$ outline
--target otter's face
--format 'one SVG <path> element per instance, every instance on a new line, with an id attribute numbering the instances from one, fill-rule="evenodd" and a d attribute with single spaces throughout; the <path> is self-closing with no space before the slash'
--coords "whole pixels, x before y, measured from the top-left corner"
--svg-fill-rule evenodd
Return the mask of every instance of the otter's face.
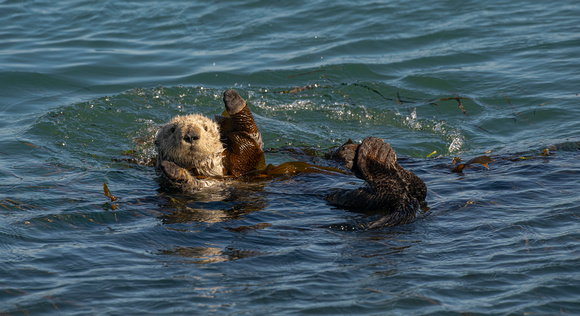
<path id="1" fill-rule="evenodd" d="M 178 116 L 160 129 L 157 135 L 155 143 L 157 147 L 160 159 L 171 161 L 185 168 L 189 168 L 194 167 L 205 160 L 212 159 L 217 155 L 222 155 L 223 147 L 220 141 L 219 130 L 216 123 L 206 117 L 195 114 L 191 114 L 186 116 Z"/>

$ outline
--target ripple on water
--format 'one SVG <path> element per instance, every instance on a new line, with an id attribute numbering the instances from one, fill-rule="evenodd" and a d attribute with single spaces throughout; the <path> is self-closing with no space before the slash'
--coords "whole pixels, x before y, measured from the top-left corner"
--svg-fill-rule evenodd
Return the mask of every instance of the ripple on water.
<path id="1" fill-rule="evenodd" d="M 578 146 L 542 157 L 541 152 L 549 144 L 578 142 L 578 6 L 558 0 L 554 3 L 489 1 L 480 2 L 427 1 L 418 6 L 402 2 L 319 1 L 276 3 L 269 1 L 235 2 L 155 2 L 75 1 L 38 3 L 3 1 L 0 56 L 2 91 L 0 103 L 1 156 L 0 241 L 2 280 L 0 314 L 96 313 L 109 314 L 454 314 L 573 314 L 580 310 L 578 295 Z M 222 91 L 234 86 L 250 104 L 269 148 L 268 159 L 276 163 L 299 158 L 282 146 L 307 146 L 314 162 L 328 149 L 350 138 L 356 142 L 370 135 L 386 139 L 396 150 L 401 164 L 423 177 L 429 189 L 428 205 L 410 225 L 371 231 L 360 229 L 375 217 L 330 207 L 321 197 L 334 188 L 356 187 L 363 183 L 349 175 L 309 175 L 237 186 L 216 192 L 180 195 L 161 190 L 152 163 L 155 154 L 153 140 L 157 127 L 176 115 L 195 112 L 210 116 L 223 112 Z M 478 165 L 458 173 L 450 172 L 452 155 L 467 160 L 485 154 L 494 158 L 488 169 Z M 103 182 L 119 200 L 113 202 L 103 194 Z"/>

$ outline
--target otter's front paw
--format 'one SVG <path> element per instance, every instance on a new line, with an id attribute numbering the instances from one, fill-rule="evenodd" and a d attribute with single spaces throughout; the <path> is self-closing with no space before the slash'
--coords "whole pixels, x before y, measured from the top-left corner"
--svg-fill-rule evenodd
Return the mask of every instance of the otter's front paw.
<path id="1" fill-rule="evenodd" d="M 159 165 L 160 168 L 164 175 L 170 180 L 176 182 L 182 182 L 187 180 L 187 175 L 188 171 L 183 168 L 180 167 L 174 163 L 169 161 L 161 161 Z"/>

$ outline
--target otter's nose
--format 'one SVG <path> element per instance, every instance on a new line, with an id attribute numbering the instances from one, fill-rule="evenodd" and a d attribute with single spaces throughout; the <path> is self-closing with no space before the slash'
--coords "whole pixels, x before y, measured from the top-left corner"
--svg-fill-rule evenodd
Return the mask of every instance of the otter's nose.
<path id="1" fill-rule="evenodd" d="M 200 136 L 199 134 L 194 131 L 189 131 L 191 132 L 187 133 L 183 136 L 183 140 L 188 143 L 193 144 L 193 142 L 199 140 Z"/>

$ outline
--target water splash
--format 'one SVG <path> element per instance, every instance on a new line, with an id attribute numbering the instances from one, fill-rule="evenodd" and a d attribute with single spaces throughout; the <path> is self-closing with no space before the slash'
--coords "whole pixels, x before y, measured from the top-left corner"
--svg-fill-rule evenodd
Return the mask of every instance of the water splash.
<path id="1" fill-rule="evenodd" d="M 402 120 L 403 124 L 402 125 L 413 130 L 426 132 L 437 135 L 443 139 L 447 145 L 447 153 L 450 154 L 456 153 L 463 149 L 465 142 L 465 136 L 462 134 L 460 129 L 452 127 L 444 120 L 434 118 L 426 119 L 418 119 L 417 108 L 414 108 L 408 115 L 403 115 L 399 113 L 399 115 L 403 116 Z"/>
<path id="2" fill-rule="evenodd" d="M 136 163 L 143 165 L 153 165 L 157 156 L 157 153 L 155 145 L 155 139 L 160 126 L 151 120 L 144 119 L 140 121 L 146 126 L 144 128 L 134 133 L 137 135 L 131 140 L 134 145 L 134 149 L 127 152 L 125 152 L 129 154 L 134 158 Z"/>
<path id="3" fill-rule="evenodd" d="M 459 151 L 462 147 L 464 143 L 464 138 L 462 135 L 455 133 L 451 133 L 450 136 L 452 139 L 451 143 L 449 146 L 449 150 L 448 148 L 449 153 L 455 153 Z"/>

